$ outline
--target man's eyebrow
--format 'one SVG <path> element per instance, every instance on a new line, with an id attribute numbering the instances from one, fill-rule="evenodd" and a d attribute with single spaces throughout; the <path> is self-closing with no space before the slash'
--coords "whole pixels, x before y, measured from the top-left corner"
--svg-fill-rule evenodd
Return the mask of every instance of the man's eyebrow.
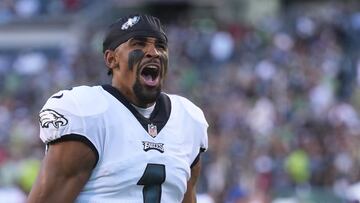
<path id="1" fill-rule="evenodd" d="M 139 41 L 146 42 L 147 41 L 146 37 L 134 37 L 129 40 L 131 41 Z"/>
<path id="2" fill-rule="evenodd" d="M 155 43 L 156 41 L 156 43 L 165 44 L 166 45 L 167 44 L 165 40 L 160 39 L 156 39 Z"/>

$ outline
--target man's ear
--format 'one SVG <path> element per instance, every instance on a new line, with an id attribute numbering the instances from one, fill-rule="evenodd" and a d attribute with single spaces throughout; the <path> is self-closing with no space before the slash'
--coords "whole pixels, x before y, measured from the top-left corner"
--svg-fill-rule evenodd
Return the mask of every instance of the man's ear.
<path id="1" fill-rule="evenodd" d="M 108 68 L 113 69 L 117 67 L 116 57 L 115 56 L 115 52 L 111 50 L 106 50 L 104 54 L 104 59 L 105 63 Z"/>

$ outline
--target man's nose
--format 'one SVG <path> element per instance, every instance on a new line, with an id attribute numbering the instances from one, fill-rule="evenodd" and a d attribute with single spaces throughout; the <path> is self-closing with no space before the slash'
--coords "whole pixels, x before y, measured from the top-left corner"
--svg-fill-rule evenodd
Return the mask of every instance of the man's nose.
<path id="1" fill-rule="evenodd" d="M 159 57 L 160 54 L 158 49 L 156 48 L 155 44 L 151 43 L 149 43 L 146 49 L 146 51 L 145 56 L 148 57 Z"/>

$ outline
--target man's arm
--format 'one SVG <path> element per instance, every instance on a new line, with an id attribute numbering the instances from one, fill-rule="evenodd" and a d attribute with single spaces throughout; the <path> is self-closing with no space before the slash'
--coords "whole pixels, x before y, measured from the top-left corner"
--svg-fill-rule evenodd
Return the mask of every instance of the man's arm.
<path id="1" fill-rule="evenodd" d="M 50 145 L 48 151 L 43 160 L 41 168 L 36 181 L 32 188 L 28 198 L 27 203 L 39 203 L 52 202 L 50 203 L 74 202 L 74 201 L 90 176 L 93 168 L 96 162 L 96 154 L 85 144 L 78 141 L 64 141 L 62 142 L 58 142 Z"/>
<path id="2" fill-rule="evenodd" d="M 191 168 L 191 176 L 187 184 L 187 190 L 185 193 L 184 198 L 182 203 L 196 203 L 196 185 L 198 178 L 200 174 L 200 172 L 201 166 L 200 161 L 196 161 L 198 162 Z"/>

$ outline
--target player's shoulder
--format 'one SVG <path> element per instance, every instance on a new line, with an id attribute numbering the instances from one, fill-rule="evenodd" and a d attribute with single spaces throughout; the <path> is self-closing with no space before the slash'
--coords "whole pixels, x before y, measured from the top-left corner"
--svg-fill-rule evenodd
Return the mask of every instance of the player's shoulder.
<path id="1" fill-rule="evenodd" d="M 74 97 L 83 98 L 87 99 L 87 98 L 96 96 L 100 93 L 101 87 L 99 86 L 89 86 L 81 85 L 83 86 L 78 86 L 70 88 L 71 89 L 63 90 L 62 90 L 57 93 L 63 93 L 67 92 L 70 97 L 70 95 Z"/>
<path id="2" fill-rule="evenodd" d="M 174 94 L 167 94 L 169 97 L 171 101 L 173 110 L 177 111 L 179 107 L 180 108 L 183 110 L 194 119 L 198 121 L 207 125 L 207 121 L 206 120 L 203 112 L 201 108 L 198 107 L 198 106 L 188 99 L 182 96 Z"/>
<path id="3" fill-rule="evenodd" d="M 78 87 L 73 87 L 69 89 L 61 90 L 51 96 L 50 96 L 49 100 L 56 102 L 57 101 L 61 101 L 63 102 L 71 100 L 75 102 L 89 102 L 94 101 L 91 99 L 98 98 L 101 94 L 101 90 L 100 86 L 76 86 Z"/>
<path id="4" fill-rule="evenodd" d="M 105 98 L 103 95 L 101 86 L 79 86 L 69 89 L 61 90 L 51 96 L 47 101 L 43 108 L 44 109 L 62 109 L 71 112 L 75 114 L 93 114 L 98 113 L 106 109 L 107 103 Z"/>

